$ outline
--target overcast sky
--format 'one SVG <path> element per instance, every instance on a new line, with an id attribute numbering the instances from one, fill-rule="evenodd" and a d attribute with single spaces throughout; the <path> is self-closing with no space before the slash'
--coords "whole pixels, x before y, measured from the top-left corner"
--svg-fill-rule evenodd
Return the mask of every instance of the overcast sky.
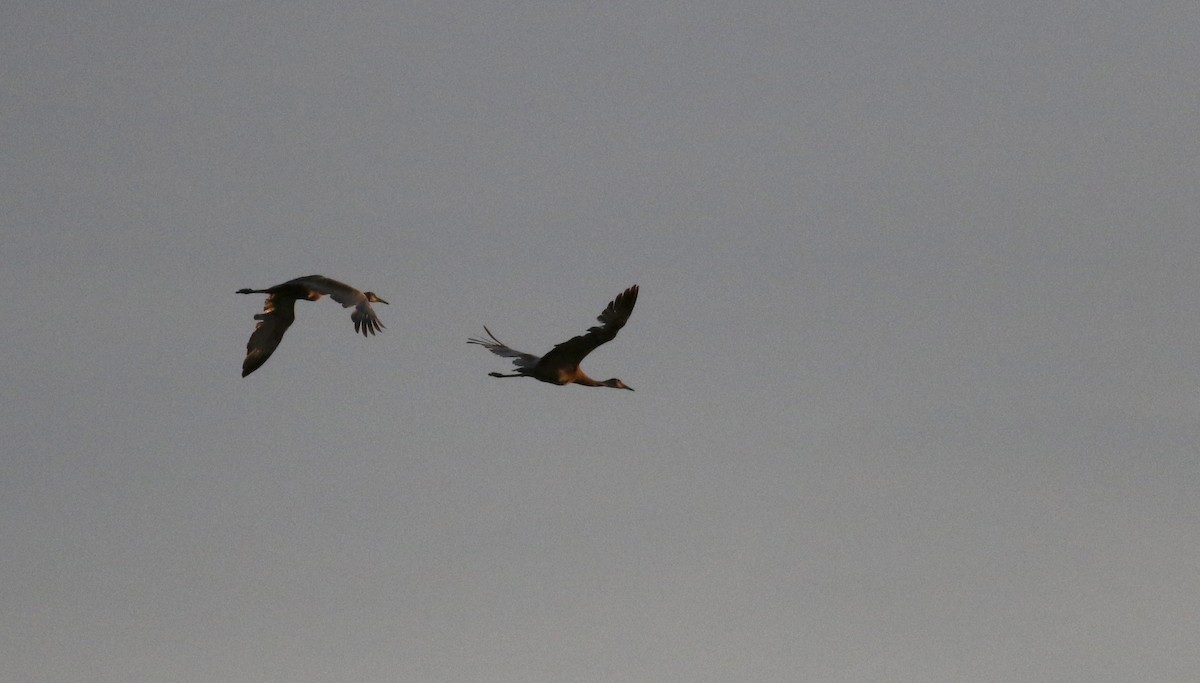
<path id="1" fill-rule="evenodd" d="M 979 681 L 1194 681 L 1200 664 L 1200 8 L 1193 2 L 356 2 L 27 2 L 0 8 L 0 286 L 0 450 L 0 678 L 25 683 Z M 587 328 L 616 293 L 637 282 L 642 293 L 627 327 L 583 364 L 593 378 L 621 377 L 635 392 L 489 378 L 509 365 L 465 340 L 487 326 L 510 346 L 538 354 Z M 355 336 L 348 312 L 329 300 L 297 304 L 297 320 L 271 360 L 246 379 L 239 370 L 262 298 L 234 294 L 317 272 L 381 294 L 381 336 Z"/>

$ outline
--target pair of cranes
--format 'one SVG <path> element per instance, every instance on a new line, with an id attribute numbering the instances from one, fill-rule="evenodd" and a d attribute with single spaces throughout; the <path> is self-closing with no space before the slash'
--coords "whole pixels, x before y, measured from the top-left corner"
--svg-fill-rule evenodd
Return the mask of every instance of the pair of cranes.
<path id="1" fill-rule="evenodd" d="M 372 291 L 363 292 L 341 282 L 319 275 L 309 275 L 264 289 L 239 289 L 238 294 L 266 294 L 263 312 L 253 316 L 258 322 L 248 342 L 242 373 L 243 378 L 263 365 L 277 348 L 288 328 L 295 321 L 294 306 L 297 300 L 315 301 L 327 295 L 344 307 L 353 309 L 351 316 L 356 333 L 373 335 L 384 328 L 370 303 L 389 304 Z M 601 324 L 590 328 L 583 334 L 556 345 L 553 349 L 541 357 L 515 350 L 502 343 L 484 326 L 487 338 L 471 337 L 466 343 L 479 345 L 502 357 L 511 358 L 516 370 L 512 374 L 488 373 L 493 377 L 529 377 L 556 385 L 577 384 L 588 386 L 601 386 L 634 390 L 616 378 L 598 381 L 587 376 L 579 367 L 580 362 L 593 350 L 614 338 L 627 321 L 637 300 L 639 286 L 635 284 L 616 296 L 597 318 Z"/>

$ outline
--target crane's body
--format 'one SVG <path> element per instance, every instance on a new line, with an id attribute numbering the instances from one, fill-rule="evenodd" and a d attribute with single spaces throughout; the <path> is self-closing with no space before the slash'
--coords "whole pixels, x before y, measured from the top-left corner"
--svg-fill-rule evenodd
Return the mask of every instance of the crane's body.
<path id="1" fill-rule="evenodd" d="M 585 333 L 557 345 L 549 352 L 541 357 L 515 350 L 499 341 L 485 325 L 486 338 L 469 338 L 468 343 L 480 345 L 498 355 L 511 359 L 517 370 L 509 375 L 491 371 L 490 376 L 499 378 L 516 377 L 529 377 L 545 382 L 558 385 L 575 384 L 586 386 L 603 386 L 633 390 L 617 378 L 598 381 L 587 376 L 579 366 L 584 357 L 599 346 L 615 338 L 616 334 L 626 323 L 637 301 L 638 286 L 634 285 L 617 296 L 597 318 L 601 325 L 592 327 Z"/>
<path id="2" fill-rule="evenodd" d="M 362 292 L 344 283 L 319 275 L 309 275 L 261 290 L 239 289 L 238 294 L 267 294 L 262 313 L 253 316 L 258 322 L 247 344 L 247 354 L 243 364 L 242 377 L 247 376 L 263 365 L 276 349 L 288 328 L 295 320 L 294 305 L 297 300 L 316 301 L 327 295 L 344 307 L 354 307 L 351 316 L 356 333 L 361 331 L 364 337 L 371 335 L 384 328 L 370 304 L 375 302 L 389 304 L 373 292 Z"/>

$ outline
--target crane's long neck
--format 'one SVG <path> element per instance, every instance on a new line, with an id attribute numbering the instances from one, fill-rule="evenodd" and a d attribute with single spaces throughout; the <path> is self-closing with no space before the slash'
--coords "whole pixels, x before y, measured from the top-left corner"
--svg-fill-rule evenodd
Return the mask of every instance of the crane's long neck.
<path id="1" fill-rule="evenodd" d="M 594 387 L 607 386 L 602 382 L 597 381 L 589 377 L 581 371 L 577 371 L 572 383 Z"/>

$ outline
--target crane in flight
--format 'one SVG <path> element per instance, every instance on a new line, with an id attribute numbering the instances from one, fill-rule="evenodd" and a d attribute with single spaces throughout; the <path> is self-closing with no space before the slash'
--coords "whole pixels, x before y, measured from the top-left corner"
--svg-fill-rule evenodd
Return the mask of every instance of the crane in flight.
<path id="1" fill-rule="evenodd" d="M 467 343 L 480 345 L 502 357 L 511 358 L 516 370 L 514 374 L 488 373 L 493 377 L 531 377 L 541 381 L 559 385 L 575 383 L 586 386 L 602 386 L 634 390 L 616 378 L 598 381 L 587 376 L 579 367 L 581 361 L 596 348 L 614 338 L 630 317 L 638 296 L 638 286 L 634 285 L 617 296 L 597 318 L 601 325 L 592 327 L 584 334 L 558 344 L 545 355 L 540 357 L 514 350 L 501 342 L 485 327 L 488 338 L 469 338 Z"/>
<path id="2" fill-rule="evenodd" d="M 262 313 L 253 316 L 258 322 L 247 344 L 247 353 L 243 363 L 242 376 L 247 376 L 263 365 L 276 349 L 288 328 L 295 320 L 294 305 L 297 300 L 317 301 L 326 294 L 344 307 L 354 307 L 351 317 L 356 333 L 360 331 L 364 337 L 385 328 L 370 305 L 375 302 L 389 304 L 373 292 L 362 292 L 341 282 L 319 275 L 310 275 L 260 290 L 246 288 L 238 290 L 239 294 L 267 294 Z"/>

